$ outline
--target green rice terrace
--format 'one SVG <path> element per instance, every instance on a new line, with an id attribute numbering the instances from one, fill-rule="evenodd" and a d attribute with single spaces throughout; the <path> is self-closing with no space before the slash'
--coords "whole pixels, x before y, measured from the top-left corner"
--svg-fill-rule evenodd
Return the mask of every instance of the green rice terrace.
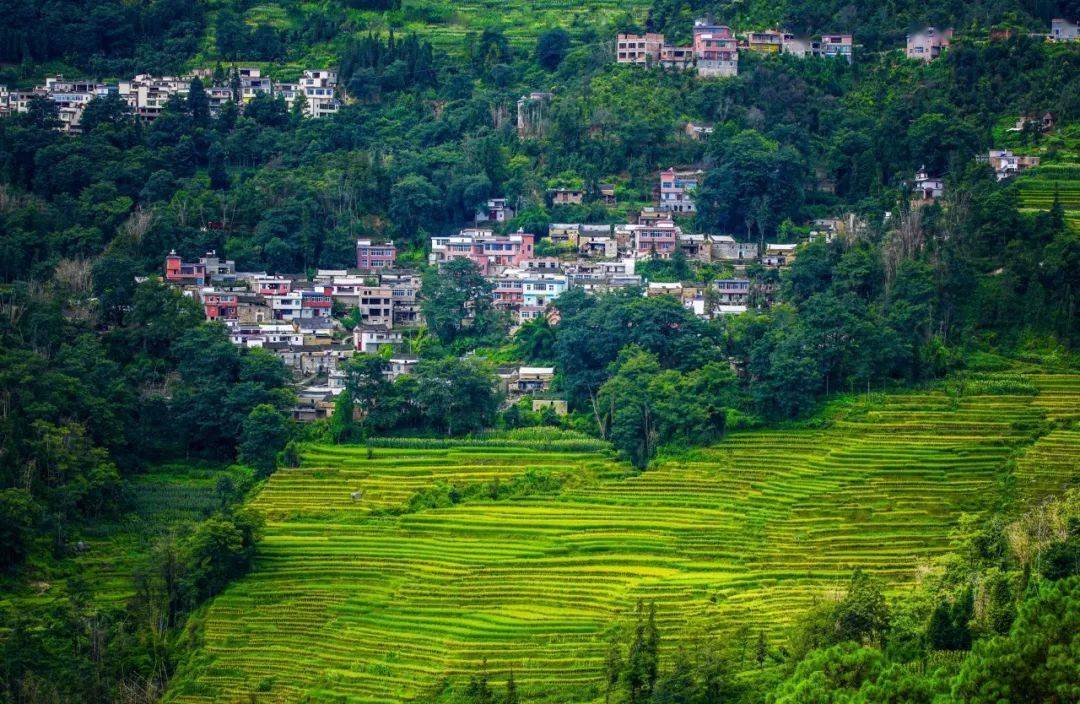
<path id="1" fill-rule="evenodd" d="M 385 441 L 372 447 L 308 446 L 300 469 L 278 470 L 254 501 L 269 521 L 254 571 L 212 602 L 203 619 L 202 644 L 174 681 L 167 702 L 399 701 L 436 692 L 455 676 L 475 674 L 485 661 L 494 677 L 512 670 L 523 698 L 553 701 L 602 700 L 601 674 L 609 636 L 640 598 L 657 605 L 664 646 L 730 634 L 742 624 L 776 637 L 806 606 L 840 592 L 854 568 L 866 568 L 886 578 L 895 594 L 910 586 L 931 558 L 948 550 L 950 532 L 962 512 L 979 512 L 1005 500 L 1034 501 L 1080 479 L 1080 374 L 1023 373 L 975 374 L 933 390 L 844 399 L 830 404 L 818 426 L 736 432 L 715 446 L 662 460 L 645 473 L 633 472 L 589 440 Z"/>

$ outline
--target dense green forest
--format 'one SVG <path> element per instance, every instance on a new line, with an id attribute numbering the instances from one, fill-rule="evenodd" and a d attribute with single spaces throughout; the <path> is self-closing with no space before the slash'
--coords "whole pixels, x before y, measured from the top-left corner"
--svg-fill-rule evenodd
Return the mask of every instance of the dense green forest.
<path id="1" fill-rule="evenodd" d="M 0 0 L 0 85 L 29 87 L 48 73 L 105 78 L 253 63 L 288 79 L 304 68 L 337 66 L 350 101 L 333 117 L 306 120 L 296 107 L 266 95 L 212 117 L 202 89 L 171 101 L 152 123 L 136 120 L 117 97 L 95 100 L 84 113 L 81 136 L 59 132 L 55 106 L 43 99 L 0 121 L 0 631 L 0 702 L 153 701 L 187 649 L 183 628 L 188 616 L 246 570 L 260 532 L 259 517 L 243 507 L 244 493 L 279 465 L 296 461 L 293 441 L 312 435 L 343 442 L 390 434 L 462 434 L 489 427 L 558 422 L 606 439 L 640 468 L 664 446 L 708 443 L 732 428 L 806 417 L 831 393 L 928 382 L 979 360 L 1035 352 L 1061 368 L 1075 365 L 1080 258 L 1079 204 L 1051 186 L 1048 205 L 1033 206 L 1024 179 L 1000 182 L 973 157 L 1006 140 L 1074 178 L 1080 171 L 1080 52 L 1077 44 L 1049 44 L 1026 32 L 1044 32 L 1051 17 L 1080 15 L 1076 2 L 710 2 L 598 3 L 595 16 L 524 3 L 503 14 L 472 3 L 400 2 L 100 2 Z M 328 427 L 297 429 L 287 417 L 294 398 L 287 369 L 271 353 L 234 348 L 221 325 L 205 322 L 199 306 L 155 278 L 169 249 L 191 258 L 215 248 L 245 269 L 295 273 L 353 265 L 357 236 L 393 238 L 406 261 L 421 262 L 428 236 L 456 230 L 487 197 L 504 196 L 522 208 L 503 228 L 543 234 L 551 222 L 620 222 L 650 199 L 658 168 L 701 164 L 700 212 L 685 228 L 748 240 L 797 241 L 813 218 L 855 213 L 867 226 L 855 237 L 807 244 L 787 272 L 752 269 L 751 277 L 778 286 L 778 303 L 729 320 L 701 321 L 675 301 L 631 291 L 596 297 L 571 290 L 559 300 L 560 324 L 530 323 L 510 338 L 506 320 L 489 309 L 490 287 L 466 266 L 426 272 L 423 291 L 428 330 L 417 375 L 384 383 L 380 359 L 360 359 L 350 366 L 347 402 L 366 411 L 361 422 L 342 412 Z M 961 545 L 971 570 L 1011 570 L 1024 605 L 991 627 L 955 681 L 910 684 L 927 696 L 875 693 L 908 677 L 903 653 L 883 647 L 886 625 L 873 614 L 815 614 L 799 653 L 761 645 L 762 658 L 794 663 L 771 701 L 922 701 L 947 690 L 960 701 L 1016 700 L 1000 662 L 1043 652 L 1076 611 L 1076 526 L 1042 581 L 1006 554 L 999 534 Z M 678 37 L 704 12 L 743 30 L 781 23 L 798 31 L 852 31 L 859 46 L 854 64 L 745 54 L 736 78 L 707 82 L 683 73 L 614 65 L 610 43 L 616 31 L 647 27 Z M 193 519 L 156 529 L 140 550 L 134 597 L 105 605 L 73 565 L 89 531 L 122 519 L 133 507 L 132 482 L 177 459 L 240 470 Z M 473 350 L 481 360 L 553 363 L 572 412 L 564 422 L 514 407 L 500 413 L 486 363 L 457 358 Z M 709 671 L 678 661 L 640 681 L 644 644 L 634 641 L 611 675 L 629 701 L 737 701 L 699 684 Z M 908 28 L 926 23 L 956 26 L 959 37 L 942 59 L 926 65 L 906 60 L 900 48 Z M 518 96 L 537 89 L 554 93 L 546 135 L 519 140 L 512 117 Z M 972 640 L 962 615 L 967 597 L 958 580 L 930 638 Z M 946 179 L 946 194 L 936 205 L 911 209 L 907 182 L 923 166 Z M 1050 111 L 1057 121 L 1052 133 L 1004 134 L 1019 116 Z M 548 188 L 580 183 L 589 195 L 583 205 L 549 206 Z M 1067 675 L 1034 701 L 1068 701 L 1077 694 Z M 691 119 L 716 125 L 707 141 L 690 141 L 680 127 Z M 874 591 L 856 577 L 848 599 L 873 612 Z M 600 183 L 615 183 L 620 204 L 608 208 L 595 197 Z M 1022 30 L 1007 40 L 989 41 L 988 30 L 1002 24 Z M 1061 623 L 1032 625 L 1043 608 L 1062 613 Z M 813 669 L 836 673 L 836 682 L 804 676 Z M 474 699 L 495 697 L 478 676 Z M 446 380 L 449 395 L 433 394 L 431 380 Z M 859 621 L 850 634 L 827 619 Z M 691 278 L 709 273 L 675 261 Z M 834 690 L 815 700 L 808 687 Z"/>

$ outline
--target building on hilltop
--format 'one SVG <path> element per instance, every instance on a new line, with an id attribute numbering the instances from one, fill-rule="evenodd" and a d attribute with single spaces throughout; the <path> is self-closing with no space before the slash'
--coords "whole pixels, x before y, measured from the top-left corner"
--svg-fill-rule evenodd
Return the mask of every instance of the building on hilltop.
<path id="1" fill-rule="evenodd" d="M 991 149 L 987 156 L 978 159 L 988 164 L 995 172 L 997 180 L 1001 181 L 1016 175 L 1029 168 L 1038 166 L 1040 162 L 1040 157 L 1034 156 L 1022 156 L 1014 155 L 1012 151 L 1007 149 Z"/>
<path id="2" fill-rule="evenodd" d="M 171 250 L 165 261 L 165 280 L 172 283 L 202 286 L 213 281 L 231 280 L 235 279 L 235 262 L 231 260 L 224 260 L 219 258 L 214 250 L 208 252 L 196 262 L 184 262 L 175 250 Z"/>
<path id="3" fill-rule="evenodd" d="M 951 27 L 940 31 L 931 26 L 917 31 L 908 35 L 906 45 L 906 57 L 913 59 L 928 62 L 938 58 L 944 50 L 950 46 L 954 31 Z"/>

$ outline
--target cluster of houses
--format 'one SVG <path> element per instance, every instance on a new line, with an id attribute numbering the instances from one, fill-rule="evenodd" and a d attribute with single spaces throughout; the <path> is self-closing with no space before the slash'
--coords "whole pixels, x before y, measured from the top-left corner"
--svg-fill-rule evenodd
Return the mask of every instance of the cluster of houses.
<path id="1" fill-rule="evenodd" d="M 1037 156 L 1016 155 L 1010 149 L 990 149 L 986 155 L 978 155 L 977 161 L 987 164 L 993 171 L 998 181 L 1006 180 L 1040 164 L 1041 159 Z M 912 204 L 917 206 L 927 204 L 935 201 L 944 194 L 945 186 L 944 181 L 941 177 L 930 174 L 924 166 L 916 174 L 911 184 L 912 188 Z M 1026 118 L 1021 118 L 1022 123 Z"/>
<path id="2" fill-rule="evenodd" d="M 786 53 L 801 57 L 813 56 L 840 57 L 852 62 L 853 37 L 849 34 L 827 34 L 814 38 L 797 36 L 789 32 L 780 30 L 752 31 L 738 37 L 729 26 L 716 24 L 709 19 L 697 19 L 694 24 L 691 45 L 679 46 L 667 42 L 664 34 L 648 32 L 644 34 L 619 33 L 616 38 L 616 59 L 617 63 L 656 66 L 674 69 L 693 69 L 701 77 L 725 77 L 738 75 L 739 51 L 754 51 L 770 53 Z"/>
<path id="3" fill-rule="evenodd" d="M 692 43 L 687 46 L 679 46 L 666 42 L 664 34 L 649 32 L 643 34 L 621 33 L 616 36 L 615 53 L 617 63 L 656 66 L 673 69 L 693 69 L 702 77 L 725 77 L 738 75 L 739 53 L 743 51 L 792 55 L 799 58 L 812 57 L 839 57 L 851 63 L 853 59 L 853 35 L 845 33 L 825 34 L 814 36 L 801 36 L 783 29 L 753 30 L 737 36 L 729 26 L 716 24 L 709 19 L 699 19 L 694 22 Z M 939 57 L 950 45 L 954 35 L 953 28 L 940 29 L 930 26 L 915 31 L 907 35 L 905 53 L 908 58 L 929 62 Z M 1050 41 L 1067 42 L 1080 40 L 1080 30 L 1075 22 L 1060 18 L 1052 20 L 1049 35 L 1043 35 Z M 991 33 L 992 38 L 1013 36 L 1011 31 Z"/>
<path id="4" fill-rule="evenodd" d="M 333 398 L 344 389 L 343 362 L 357 353 L 388 353 L 388 379 L 412 372 L 418 358 L 406 353 L 410 331 L 423 323 L 419 302 L 420 273 L 399 267 L 394 243 L 361 238 L 356 245 L 356 269 L 317 271 L 314 277 L 237 271 L 235 263 L 211 252 L 191 262 L 172 251 L 164 261 L 164 280 L 199 302 L 208 320 L 224 323 L 235 346 L 266 349 L 281 358 L 301 383 L 295 417 L 302 420 L 325 417 L 332 412 Z M 548 236 L 554 255 L 538 256 L 536 235 L 522 231 L 506 234 L 474 227 L 431 239 L 429 264 L 437 267 L 456 259 L 469 259 L 492 285 L 494 306 L 518 325 L 542 317 L 557 323 L 554 299 L 573 286 L 595 293 L 628 286 L 643 286 L 647 295 L 673 295 L 696 314 L 704 318 L 745 312 L 750 304 L 767 305 L 776 289 L 751 283 L 745 272 L 751 262 L 774 268 L 789 266 L 796 254 L 796 244 L 746 244 L 728 236 L 687 234 L 674 222 L 672 211 L 647 206 L 631 223 L 612 225 L 565 223 L 549 225 Z M 730 263 L 736 277 L 704 284 L 660 284 L 646 282 L 635 270 L 641 260 L 671 258 L 678 251 L 691 261 Z M 547 392 L 555 372 L 550 368 L 499 369 L 502 387 L 510 401 Z M 818 221 L 819 231 L 829 237 L 845 227 L 844 221 Z M 558 399 L 537 398 L 535 403 L 565 412 Z"/>
<path id="5" fill-rule="evenodd" d="M 305 114 L 315 119 L 336 113 L 341 105 L 337 72 L 333 70 L 304 70 L 297 82 L 279 82 L 262 75 L 260 69 L 252 67 L 238 67 L 215 77 L 214 71 L 202 69 L 181 77 L 141 75 L 114 84 L 83 80 L 69 80 L 59 76 L 47 77 L 44 84 L 27 91 L 12 91 L 0 85 L 0 115 L 26 111 L 32 99 L 42 97 L 52 101 L 58 108 L 62 131 L 78 132 L 84 108 L 93 99 L 116 95 L 124 100 L 133 114 L 144 119 L 153 119 L 162 111 L 171 96 L 187 97 L 195 77 L 203 82 L 211 114 L 216 114 L 225 103 L 232 102 L 242 108 L 258 94 L 280 96 L 290 105 L 301 99 Z"/>

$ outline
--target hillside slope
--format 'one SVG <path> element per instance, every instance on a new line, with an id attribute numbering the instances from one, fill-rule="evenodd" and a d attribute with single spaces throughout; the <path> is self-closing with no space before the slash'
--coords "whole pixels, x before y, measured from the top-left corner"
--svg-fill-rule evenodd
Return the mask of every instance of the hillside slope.
<path id="1" fill-rule="evenodd" d="M 485 446 L 374 448 L 311 447 L 301 469 L 278 471 L 255 501 L 269 521 L 255 572 L 214 601 L 206 616 L 202 647 L 178 676 L 166 701 L 328 701 L 399 701 L 439 689 L 446 676 L 473 674 L 485 659 L 492 674 L 513 671 L 524 698 L 574 702 L 599 698 L 607 635 L 639 598 L 656 603 L 667 648 L 691 639 L 734 634 L 739 624 L 777 636 L 814 599 L 835 594 L 854 568 L 865 567 L 887 578 L 894 593 L 905 589 L 932 557 L 949 548 L 949 534 L 962 512 L 977 512 L 1017 497 L 1028 502 L 1080 480 L 1080 433 L 1073 426 L 1080 411 L 1080 374 L 975 375 L 941 390 L 852 399 L 833 406 L 823 428 L 745 432 L 636 476 L 596 453 Z M 498 478 L 504 487 L 528 470 L 560 478 L 562 489 L 499 500 L 469 500 L 442 508 L 385 512 L 440 481 L 465 486 Z"/>

